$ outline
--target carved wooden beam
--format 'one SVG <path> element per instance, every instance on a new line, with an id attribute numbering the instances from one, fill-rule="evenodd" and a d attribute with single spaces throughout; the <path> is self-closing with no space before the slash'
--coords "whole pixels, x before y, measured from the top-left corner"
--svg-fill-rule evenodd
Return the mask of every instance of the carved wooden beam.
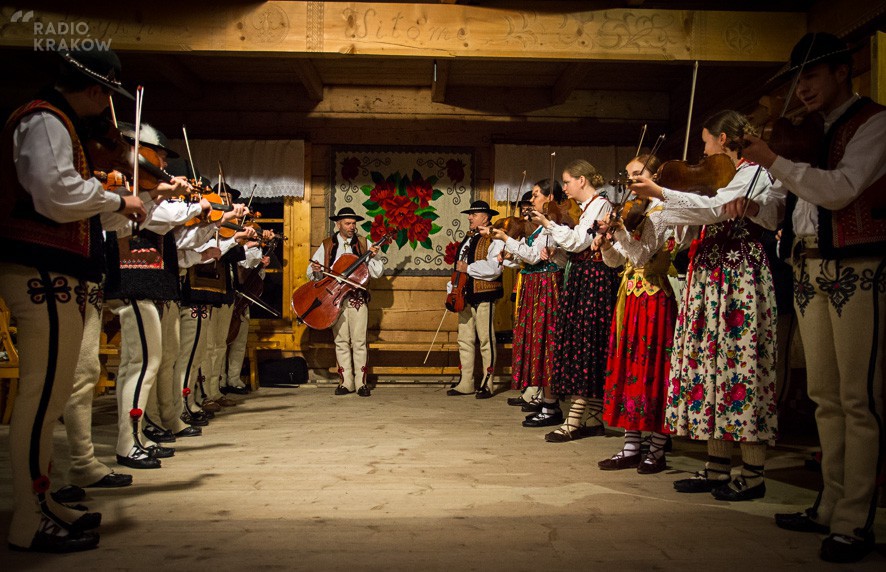
<path id="1" fill-rule="evenodd" d="M 588 11 L 581 2 L 565 4 L 564 12 L 494 9 L 470 5 L 300 1 L 271 1 L 254 4 L 233 4 L 201 9 L 145 10 L 134 4 L 105 1 L 73 6 L 66 10 L 36 10 L 29 22 L 12 21 L 14 7 L 0 7 L 0 45 L 52 49 L 77 41 L 108 42 L 113 49 L 164 52 L 210 52 L 313 53 L 444 57 L 591 60 L 731 61 L 782 62 L 806 29 L 805 13 L 726 11 L 687 11 L 632 8 Z M 74 32 L 58 32 L 66 23 Z"/>
<path id="2" fill-rule="evenodd" d="M 555 105 L 561 105 L 567 100 L 573 91 L 583 86 L 585 81 L 593 66 L 587 63 L 577 63 L 567 66 L 555 83 L 552 89 L 552 103 Z"/>
<path id="3" fill-rule="evenodd" d="M 448 79 L 451 65 L 449 61 L 445 60 L 435 60 L 432 83 L 431 97 L 431 101 L 437 103 L 442 103 L 445 101 Z"/>
<path id="4" fill-rule="evenodd" d="M 318 72 L 310 60 L 303 58 L 294 59 L 293 66 L 296 74 L 303 85 L 310 99 L 315 102 L 322 101 L 324 97 L 324 86 L 321 78 Z"/>

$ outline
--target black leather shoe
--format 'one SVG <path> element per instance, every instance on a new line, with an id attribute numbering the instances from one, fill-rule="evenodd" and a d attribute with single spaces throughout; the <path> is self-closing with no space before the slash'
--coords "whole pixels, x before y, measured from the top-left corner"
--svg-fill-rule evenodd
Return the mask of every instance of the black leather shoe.
<path id="1" fill-rule="evenodd" d="M 170 430 L 161 430 L 150 425 L 145 427 L 144 434 L 152 441 L 156 443 L 166 443 L 175 442 L 176 438 Z"/>
<path id="2" fill-rule="evenodd" d="M 66 536 L 61 536 L 51 535 L 41 532 L 37 532 L 34 537 L 29 547 L 22 547 L 9 543 L 9 549 L 16 551 L 24 551 L 48 553 L 66 553 L 82 551 L 92 549 L 97 547 L 99 542 L 99 534 L 94 532 L 71 533 Z"/>
<path id="3" fill-rule="evenodd" d="M 183 422 L 189 425 L 196 426 L 208 426 L 208 419 L 199 417 L 195 415 L 191 415 L 188 411 L 184 411 L 180 417 Z"/>
<path id="4" fill-rule="evenodd" d="M 633 455 L 624 455 L 620 453 L 602 461 L 598 462 L 598 467 L 602 470 L 612 471 L 632 468 L 636 468 L 641 464 L 642 458 L 641 454 L 638 452 Z"/>
<path id="5" fill-rule="evenodd" d="M 132 476 L 128 474 L 120 474 L 111 472 L 98 481 L 87 486 L 87 488 L 116 488 L 128 486 L 132 485 Z"/>
<path id="6" fill-rule="evenodd" d="M 354 392 L 341 385 L 340 385 L 335 389 L 334 394 L 337 395 L 346 395 Z"/>
<path id="7" fill-rule="evenodd" d="M 665 456 L 662 455 L 656 459 L 651 455 L 647 455 L 637 468 L 638 474 L 655 474 L 664 471 L 667 466 Z"/>
<path id="8" fill-rule="evenodd" d="M 223 394 L 229 394 L 246 395 L 249 393 L 249 389 L 244 386 L 242 387 L 224 386 L 220 388 L 220 389 Z"/>
<path id="9" fill-rule="evenodd" d="M 175 449 L 166 447 L 158 446 L 147 447 L 147 450 L 151 457 L 156 459 L 169 458 L 175 456 Z"/>
<path id="10" fill-rule="evenodd" d="M 70 530 L 76 532 L 82 532 L 95 529 L 99 527 L 101 523 L 102 517 L 101 513 L 95 512 L 87 512 L 70 524 Z"/>
<path id="11" fill-rule="evenodd" d="M 831 532 L 828 526 L 815 522 L 806 512 L 801 513 L 781 513 L 775 515 L 775 522 L 778 527 L 787 530 L 799 532 L 807 532 L 827 535 Z"/>
<path id="12" fill-rule="evenodd" d="M 454 389 L 448 389 L 446 393 L 447 396 L 461 396 L 472 395 L 472 393 L 462 393 Z"/>
<path id="13" fill-rule="evenodd" d="M 519 406 L 521 407 L 529 403 L 523 399 L 521 395 L 517 397 L 512 397 L 507 399 L 507 405 L 512 406 Z"/>
<path id="14" fill-rule="evenodd" d="M 358 396 L 363 397 L 367 397 L 371 396 L 371 392 L 367 385 L 362 385 L 357 391 Z"/>
<path id="15" fill-rule="evenodd" d="M 536 413 L 541 411 L 542 407 L 542 401 L 536 402 L 526 403 L 521 407 L 521 411 L 523 412 Z"/>
<path id="16" fill-rule="evenodd" d="M 731 482 L 714 489 L 711 492 L 715 499 L 724 501 L 737 502 L 752 500 L 765 497 L 765 481 L 753 487 L 748 487 L 744 477 L 738 476 Z"/>
<path id="17" fill-rule="evenodd" d="M 522 422 L 522 426 L 531 428 L 555 426 L 563 423 L 564 419 L 562 412 L 563 411 L 557 410 L 555 412 L 551 413 L 540 412 L 529 416 Z"/>
<path id="18" fill-rule="evenodd" d="M 50 493 L 53 500 L 60 504 L 71 503 L 76 503 L 84 500 L 86 493 L 84 489 L 75 485 L 67 485 L 54 492 Z"/>
<path id="19" fill-rule="evenodd" d="M 159 459 L 153 457 L 149 457 L 142 459 L 137 459 L 120 455 L 116 455 L 117 464 L 131 468 L 140 469 L 152 469 L 161 468 L 161 463 Z"/>
<path id="20" fill-rule="evenodd" d="M 490 389 L 484 387 L 475 393 L 475 399 L 488 399 L 494 396 Z"/>
<path id="21" fill-rule="evenodd" d="M 851 563 L 860 561 L 874 549 L 874 538 L 871 533 L 865 538 L 858 538 L 850 536 L 837 534 L 831 534 L 822 541 L 820 555 L 821 559 L 825 561 L 837 563 Z"/>
<path id="22" fill-rule="evenodd" d="M 176 437 L 184 438 L 187 437 L 196 437 L 202 435 L 202 429 L 199 427 L 189 426 L 175 434 Z"/>
<path id="23" fill-rule="evenodd" d="M 730 482 L 729 480 L 723 480 L 709 479 L 700 475 L 691 478 L 674 481 L 673 485 L 675 490 L 682 493 L 708 493 Z"/>

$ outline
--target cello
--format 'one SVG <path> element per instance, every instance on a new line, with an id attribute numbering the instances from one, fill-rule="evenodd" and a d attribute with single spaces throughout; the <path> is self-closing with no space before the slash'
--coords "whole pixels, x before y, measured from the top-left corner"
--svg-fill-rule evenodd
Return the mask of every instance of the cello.
<path id="1" fill-rule="evenodd" d="M 341 305 L 348 295 L 358 290 L 365 290 L 369 279 L 368 261 L 373 252 L 367 248 L 366 252 L 360 256 L 353 254 L 342 254 L 334 263 L 332 268 L 324 267 L 321 271 L 324 277 L 318 281 L 311 281 L 301 286 L 292 293 L 291 308 L 298 321 L 314 329 L 329 329 L 338 319 L 342 310 Z M 392 240 L 395 233 L 391 232 L 382 237 L 374 246 L 383 246 Z"/>

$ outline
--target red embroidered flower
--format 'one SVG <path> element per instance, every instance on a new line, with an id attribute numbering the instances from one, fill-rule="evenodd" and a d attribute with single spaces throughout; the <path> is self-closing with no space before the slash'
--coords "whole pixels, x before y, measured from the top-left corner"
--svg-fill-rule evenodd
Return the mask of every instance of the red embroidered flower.
<path id="1" fill-rule="evenodd" d="M 449 159 L 446 164 L 447 175 L 453 183 L 458 183 L 464 179 L 464 171 L 465 165 L 460 159 Z"/>
<path id="2" fill-rule="evenodd" d="M 746 397 L 747 393 L 747 389 L 745 384 L 740 383 L 733 386 L 730 393 L 733 401 L 744 401 Z"/>
<path id="3" fill-rule="evenodd" d="M 346 180 L 351 181 L 355 179 L 359 173 L 360 160 L 356 157 L 350 157 L 342 161 L 341 175 Z"/>
<path id="4" fill-rule="evenodd" d="M 191 391 L 190 388 L 185 387 L 182 391 L 183 396 L 187 396 L 190 395 Z"/>
<path id="5" fill-rule="evenodd" d="M 407 194 L 410 198 L 417 199 L 418 205 L 423 208 L 428 206 L 433 197 L 434 190 L 432 185 L 427 181 L 419 176 L 417 172 L 416 172 L 413 177 L 412 181 L 408 184 L 406 190 Z"/>
<path id="6" fill-rule="evenodd" d="M 143 411 L 141 409 L 137 408 L 132 408 L 134 409 L 131 409 L 129 414 L 132 419 L 139 419 L 142 415 Z"/>
<path id="7" fill-rule="evenodd" d="M 385 210 L 389 210 L 391 204 L 391 200 L 395 197 L 396 191 L 395 184 L 391 181 L 380 181 L 370 192 L 370 200 L 376 203 Z"/>
<path id="8" fill-rule="evenodd" d="M 728 312 L 726 316 L 726 324 L 730 329 L 740 327 L 744 325 L 745 319 L 744 315 L 744 311 L 737 309 Z"/>
<path id="9" fill-rule="evenodd" d="M 448 265 L 454 264 L 457 258 L 459 249 L 459 242 L 453 241 L 446 246 L 444 258 L 444 263 Z"/>
<path id="10" fill-rule="evenodd" d="M 370 231 L 370 237 L 373 242 L 377 242 L 394 229 L 389 228 L 386 223 L 383 215 L 377 215 L 374 219 Z"/>
<path id="11" fill-rule="evenodd" d="M 407 238 L 411 241 L 421 242 L 428 239 L 431 228 L 431 220 L 419 217 L 417 217 L 407 231 Z"/>
<path id="12" fill-rule="evenodd" d="M 50 480 L 48 476 L 44 475 L 41 475 L 33 481 L 32 486 L 36 494 L 46 493 L 50 488 Z"/>
<path id="13" fill-rule="evenodd" d="M 704 395 L 704 388 L 702 384 L 696 384 L 691 391 L 691 397 L 693 401 L 699 401 L 703 399 Z"/>
<path id="14" fill-rule="evenodd" d="M 407 197 L 403 196 L 393 196 L 388 202 L 388 206 L 384 207 L 390 224 L 399 229 L 408 228 L 414 221 L 415 217 L 416 204 Z"/>

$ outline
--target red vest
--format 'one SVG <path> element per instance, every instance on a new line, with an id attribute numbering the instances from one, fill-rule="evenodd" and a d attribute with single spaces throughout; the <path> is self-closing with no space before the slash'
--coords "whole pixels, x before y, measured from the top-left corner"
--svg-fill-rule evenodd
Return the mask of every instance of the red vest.
<path id="1" fill-rule="evenodd" d="M 819 248 L 824 258 L 831 259 L 858 256 L 873 256 L 882 257 L 886 249 L 886 175 L 873 183 L 845 208 L 833 211 L 819 207 Z M 886 108 L 865 97 L 853 104 L 832 126 L 827 136 L 826 158 L 821 163 L 825 169 L 835 169 L 844 155 L 846 147 L 859 128 L 877 113 L 884 112 Z"/>

